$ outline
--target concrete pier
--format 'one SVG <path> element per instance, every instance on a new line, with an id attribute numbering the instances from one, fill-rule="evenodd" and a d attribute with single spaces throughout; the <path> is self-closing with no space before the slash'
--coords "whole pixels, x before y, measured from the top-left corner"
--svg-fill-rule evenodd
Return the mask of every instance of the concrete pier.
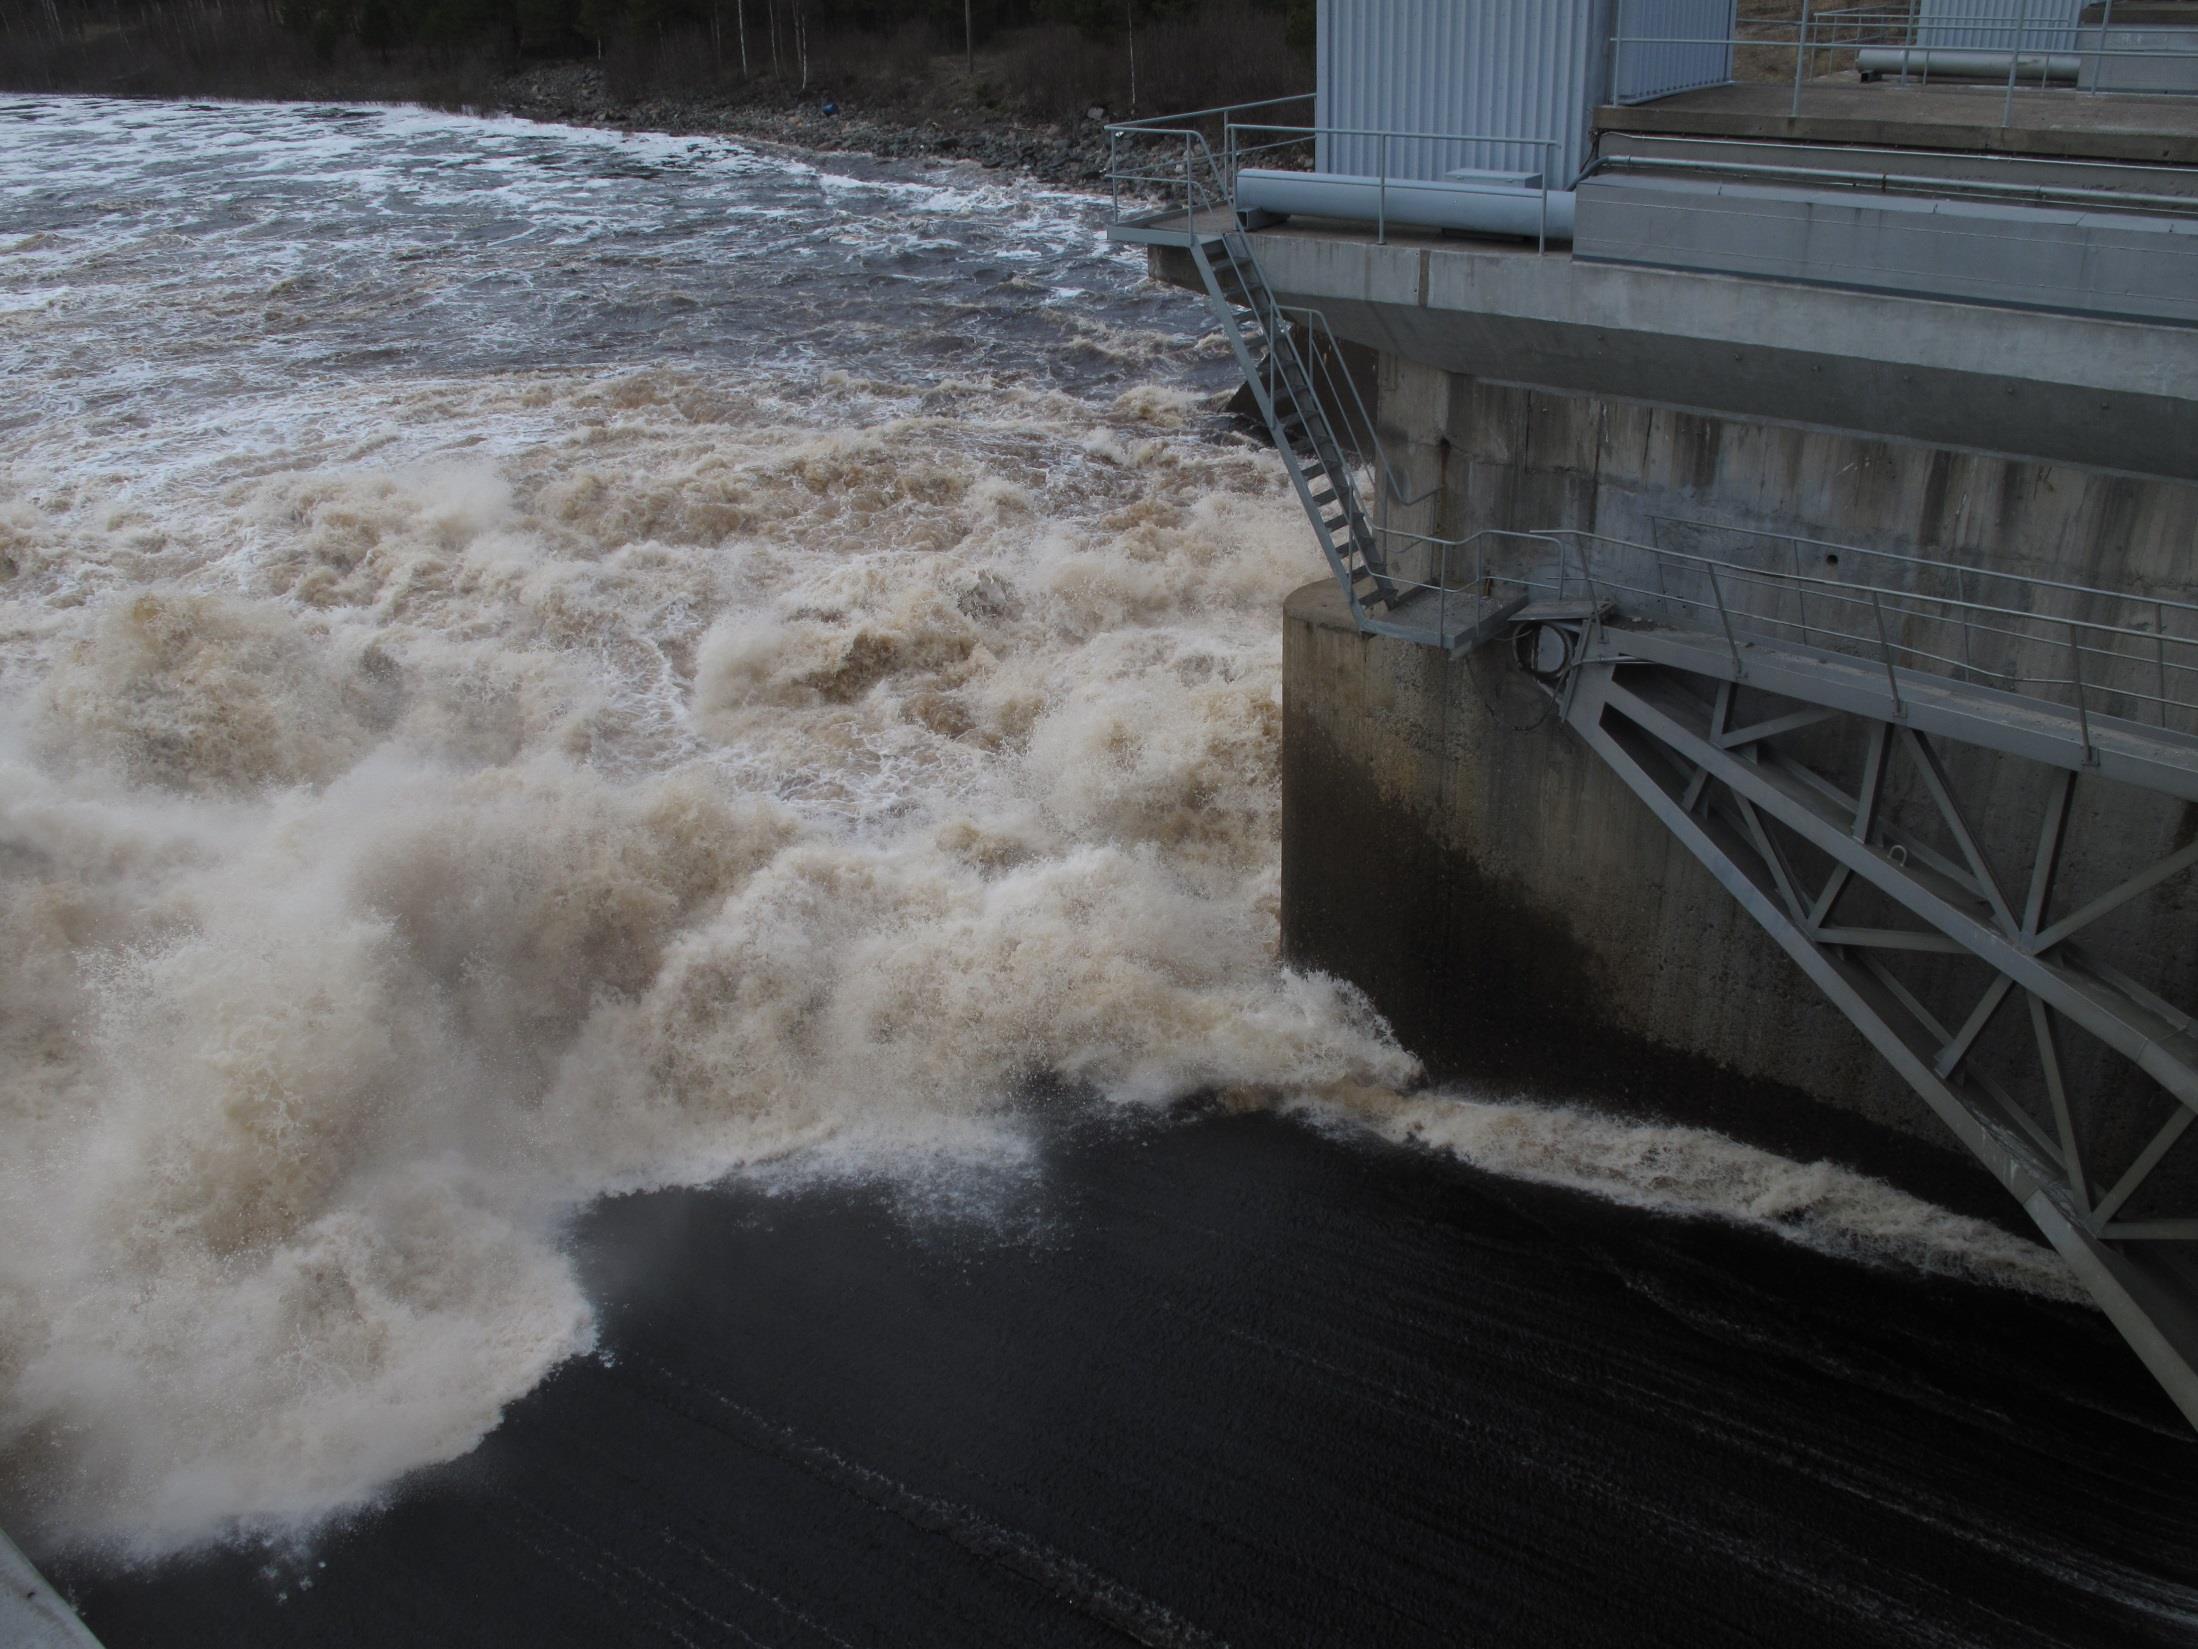
<path id="1" fill-rule="evenodd" d="M 1524 1080 L 1568 1073 L 1606 1084 L 1657 1067 L 1660 1083 L 1735 1098 L 1775 1085 L 1940 1145 L 1947 1137 L 1928 1109 L 1742 909 L 1558 720 L 1548 695 L 1498 647 L 1465 659 L 1359 631 L 1332 580 L 1297 591 L 1285 611 L 1284 942 L 1291 959 L 1358 982 L 1435 1072 Z M 1419 504 L 1391 509 L 1392 524 L 1454 540 L 1484 529 L 1575 529 L 1638 542 L 1686 545 L 1691 534 L 1755 533 L 1778 566 L 1835 577 L 1840 544 L 1902 549 L 2009 572 L 2189 599 L 2198 595 L 2198 483 L 2054 458 L 1968 447 L 1466 374 L 1390 348 L 1371 327 L 1382 439 Z M 2080 810 L 2067 886 L 2104 887 L 2186 841 L 2198 822 L 2189 806 L 2096 783 Z M 2038 773 L 1979 751 L 1950 754 L 1989 856 L 2020 878 L 2035 849 Z M 2124 936 L 2170 996 L 2198 996 L 2187 894 Z M 2086 1071 L 2085 1129 L 2110 1153 L 2133 1150 L 2118 1074 L 2103 1060 Z M 1928 830 L 1929 801 L 1910 783 L 1890 804 Z M 1753 378 L 1752 363 L 1728 358 L 1723 387 Z M 2042 424 L 2028 446 L 2061 445 Z"/>
<path id="2" fill-rule="evenodd" d="M 1433 1074 L 1535 1082 L 1578 1076 L 1604 1082 L 1645 1073 L 1726 1089 L 1772 1083 L 1934 1141 L 1940 1132 L 1927 1109 L 1748 916 L 1559 721 L 1548 698 L 1531 679 L 1493 655 L 1451 660 L 1429 647 L 1360 633 L 1332 579 L 1299 589 L 1284 614 L 1283 945 L 1291 962 L 1348 978 L 1366 990 Z"/>

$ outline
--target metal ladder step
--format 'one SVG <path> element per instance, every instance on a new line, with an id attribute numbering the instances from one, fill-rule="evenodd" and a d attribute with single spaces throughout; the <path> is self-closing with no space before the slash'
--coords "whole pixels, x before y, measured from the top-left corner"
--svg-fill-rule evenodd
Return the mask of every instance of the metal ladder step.
<path id="1" fill-rule="evenodd" d="M 1377 539 L 1358 496 L 1356 481 L 1322 403 L 1317 373 L 1301 355 L 1267 289 L 1248 241 L 1239 248 L 1226 236 L 1194 243 L 1193 256 L 1201 268 L 1211 304 L 1266 421 L 1275 446 L 1289 468 L 1320 545 L 1356 609 L 1387 611 L 1398 596 L 1383 564 Z"/>

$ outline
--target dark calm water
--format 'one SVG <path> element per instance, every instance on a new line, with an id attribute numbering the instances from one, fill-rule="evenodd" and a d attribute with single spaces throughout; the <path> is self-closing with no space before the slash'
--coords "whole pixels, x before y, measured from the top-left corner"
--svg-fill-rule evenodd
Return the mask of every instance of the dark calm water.
<path id="1" fill-rule="evenodd" d="M 397 111 L 4 98 L 0 108 L 0 1048 L 0 1512 L 112 1646 L 362 1644 L 2198 1644 L 2198 1443 L 2128 1353 L 1958 1164 L 1894 1189 L 1808 1160 L 1870 1154 L 1838 1119 L 1699 1118 L 1750 1138 L 1659 1128 L 1686 1096 L 1652 1095 L 1624 1115 L 1458 1092 L 1393 1101 L 1431 1150 L 1341 1122 L 1416 1080 L 1411 1060 L 1349 989 L 1276 963 L 1279 601 L 1321 569 L 1279 466 L 1214 414 L 1229 371 L 1198 306 L 1104 245 L 1100 204 L 990 177 Z"/>
<path id="2" fill-rule="evenodd" d="M 1659 1219 L 1257 1116 L 1158 1126 L 1087 1123 L 1048 1139 L 1037 1174 L 983 1209 L 939 1209 L 883 1189 L 671 1193 L 609 1202 L 588 1218 L 580 1246 L 607 1307 L 605 1354 L 554 1375 L 471 1457 L 404 1483 L 389 1508 L 303 1547 L 235 1550 L 130 1579 L 73 1573 L 88 1619 L 110 1645 L 475 1643 L 1050 1644 L 1144 1643 L 2188 1645 L 2198 1542 L 2189 1437 L 2104 1323 L 2088 1310 L 1851 1265 L 1708 1222 Z"/>

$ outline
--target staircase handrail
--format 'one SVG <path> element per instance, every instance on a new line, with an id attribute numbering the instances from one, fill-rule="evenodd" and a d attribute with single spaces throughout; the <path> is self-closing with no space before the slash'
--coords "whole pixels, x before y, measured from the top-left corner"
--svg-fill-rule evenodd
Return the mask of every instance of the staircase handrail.
<path id="1" fill-rule="evenodd" d="M 1310 306 L 1278 305 L 1279 313 L 1303 317 L 1317 344 L 1322 339 L 1327 345 L 1325 352 L 1317 347 L 1312 352 L 1338 401 L 1355 410 L 1367 444 L 1385 487 L 1378 500 L 1385 510 L 1388 506 L 1409 507 L 1425 501 L 1441 490 L 1440 476 L 1417 492 L 1407 494 L 1396 468 L 1390 460 L 1376 424 L 1355 381 L 1346 373 L 1339 374 L 1331 363 L 1340 361 L 1340 338 L 1322 310 Z"/>
<path id="2" fill-rule="evenodd" d="M 1323 310 L 1308 306 L 1282 304 L 1273 291 L 1235 214 L 1232 173 L 1223 167 L 1203 133 L 1181 121 L 1298 100 L 1287 98 L 1109 125 L 1110 140 L 1118 144 L 1123 136 L 1162 138 L 1183 143 L 1183 197 L 1187 223 L 1193 220 L 1201 205 L 1200 186 L 1203 181 L 1211 191 L 1207 199 L 1228 209 L 1229 219 L 1221 238 L 1236 237 L 1241 246 L 1230 247 L 1259 288 L 1252 296 L 1270 337 L 1270 349 L 1289 349 L 1313 381 L 1327 384 L 1329 400 L 1358 418 L 1352 437 L 1372 459 L 1383 485 L 1377 496 L 1377 509 L 1385 518 L 1388 507 L 1411 507 L 1439 491 L 1440 478 L 1417 492 L 1408 492 L 1359 389 L 1347 374 L 1338 374 L 1333 363 L 1340 358 L 1340 338 Z M 1268 325 L 1269 317 L 1300 317 L 1313 339 L 1314 347 L 1300 351 L 1286 327 Z M 1170 174 L 1122 173 L 1118 147 L 1110 156 L 1110 176 L 1118 182 L 1138 177 L 1165 182 Z M 1114 212 L 1122 215 L 1118 187 Z"/>

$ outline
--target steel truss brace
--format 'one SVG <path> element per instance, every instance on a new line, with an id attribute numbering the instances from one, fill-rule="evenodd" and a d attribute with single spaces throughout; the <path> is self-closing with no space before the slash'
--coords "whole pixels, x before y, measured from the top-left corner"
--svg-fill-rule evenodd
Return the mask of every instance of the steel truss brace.
<path id="1" fill-rule="evenodd" d="M 1930 735 L 1893 721 L 1815 705 L 1734 726 L 1735 684 L 1640 661 L 1621 634 L 1576 637 L 1573 667 L 1556 690 L 1565 720 L 1741 904 L 2018 1200 L 2194 1425 L 2198 1425 L 2198 1266 L 2181 1241 L 2198 1237 L 2198 1219 L 2121 1220 L 2117 1216 L 2198 1116 L 2198 1045 L 2192 1018 L 2072 942 L 2095 921 L 2198 862 L 2198 845 L 2177 851 L 2067 916 L 2048 922 L 2076 773 L 2055 782 L 2029 884 L 2012 900 L 1984 855 Z M 2171 1099 L 2168 1119 L 2110 1188 L 2093 1183 L 2065 1081 L 2060 1036 L 2073 1023 L 2136 1065 Z M 1971 1058 L 1987 1025 L 2019 995 L 2052 1123 L 2044 1125 Z M 1902 952 L 1968 954 L 1992 969 L 1990 984 L 1957 1024 L 1945 1023 L 1886 966 Z M 1869 735 L 1860 785 L 1850 792 L 1770 742 L 1839 714 L 1862 725 Z M 1956 852 L 1944 854 L 1883 818 L 1884 778 L 1897 750 L 1913 764 Z M 1837 920 L 1843 897 L 1870 886 L 1915 923 L 1913 927 L 1864 926 Z M 1811 888 L 1784 840 L 1800 841 L 1830 867 L 1821 886 Z"/>

